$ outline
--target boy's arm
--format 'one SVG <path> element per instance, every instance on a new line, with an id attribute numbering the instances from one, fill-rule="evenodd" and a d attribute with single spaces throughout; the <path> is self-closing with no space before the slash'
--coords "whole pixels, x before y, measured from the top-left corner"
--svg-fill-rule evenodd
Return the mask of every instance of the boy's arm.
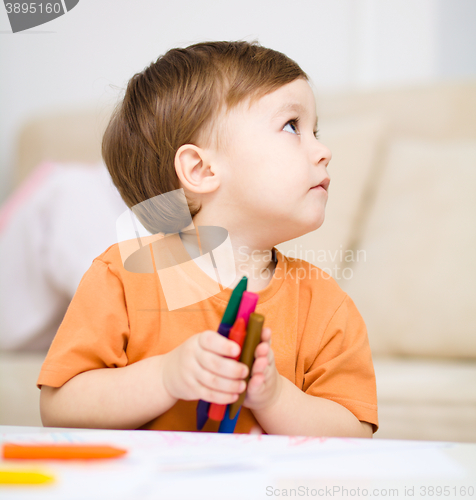
<path id="1" fill-rule="evenodd" d="M 253 410 L 253 414 L 265 431 L 270 434 L 342 437 L 363 437 L 372 438 L 373 432 L 371 424 L 359 421 L 355 415 L 343 406 L 331 400 L 306 394 L 286 378 L 279 374 L 278 381 L 279 389 L 275 400 L 268 406 L 259 410 Z"/>
<path id="2" fill-rule="evenodd" d="M 114 368 L 95 369 L 78 374 L 59 388 L 55 388 L 43 385 L 41 390 L 40 403 L 41 418 L 44 426 L 51 427 L 103 428 L 116 429 L 135 429 L 156 418 L 174 405 L 177 400 L 166 391 L 161 374 L 164 355 L 159 355 L 145 359 L 124 367 Z"/>
<path id="3" fill-rule="evenodd" d="M 179 399 L 188 401 L 201 399 L 219 404 L 229 404 L 237 400 L 239 395 L 246 387 L 244 379 L 248 372 L 247 366 L 233 359 L 239 352 L 239 345 L 214 331 L 206 330 L 191 337 L 174 349 L 163 355 L 153 356 L 123 367 L 90 369 L 75 376 L 58 389 L 43 385 L 40 401 L 40 410 L 44 426 L 126 429 L 135 429 L 156 418 L 172 407 Z"/>

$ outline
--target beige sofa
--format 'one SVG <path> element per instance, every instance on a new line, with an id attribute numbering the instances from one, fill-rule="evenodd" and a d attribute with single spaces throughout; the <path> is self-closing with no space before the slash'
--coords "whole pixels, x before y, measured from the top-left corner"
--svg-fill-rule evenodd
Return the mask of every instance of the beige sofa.
<path id="1" fill-rule="evenodd" d="M 332 180 L 325 224 L 318 231 L 278 246 L 283 253 L 304 258 L 327 270 L 352 297 L 367 323 L 377 379 L 380 430 L 373 437 L 386 438 L 476 441 L 476 265 L 474 257 L 476 241 L 476 86 L 475 81 L 363 92 L 352 92 L 329 95 L 319 94 L 317 99 L 321 140 L 334 152 L 329 171 Z M 100 158 L 100 137 L 107 120 L 108 110 L 95 110 L 40 116 L 26 123 L 19 135 L 15 183 L 19 184 L 42 159 L 95 161 Z M 0 353 L 0 424 L 39 425 L 38 392 L 34 384 L 45 353 Z"/>

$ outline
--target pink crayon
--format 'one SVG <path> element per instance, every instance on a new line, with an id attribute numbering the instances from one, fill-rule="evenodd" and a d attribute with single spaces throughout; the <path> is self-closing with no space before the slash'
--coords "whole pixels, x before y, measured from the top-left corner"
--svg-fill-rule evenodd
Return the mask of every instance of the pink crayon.
<path id="1" fill-rule="evenodd" d="M 259 295 L 255 293 L 247 291 L 244 291 L 242 297 L 239 308 L 236 318 L 237 319 L 241 317 L 245 320 L 245 324 L 247 325 L 250 314 L 255 311 L 256 306 L 259 299 Z"/>

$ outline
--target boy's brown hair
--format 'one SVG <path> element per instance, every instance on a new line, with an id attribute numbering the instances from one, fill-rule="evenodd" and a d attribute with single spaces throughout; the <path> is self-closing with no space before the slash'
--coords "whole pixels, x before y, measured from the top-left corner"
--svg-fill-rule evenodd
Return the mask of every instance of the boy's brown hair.
<path id="1" fill-rule="evenodd" d="M 170 50 L 141 72 L 134 75 L 128 83 L 123 100 L 116 107 L 104 134 L 102 145 L 102 155 L 114 183 L 125 202 L 130 208 L 146 200 L 180 188 L 174 162 L 176 152 L 182 144 L 193 144 L 206 148 L 213 145 L 218 148 L 226 148 L 226 134 L 217 126 L 218 118 L 246 99 L 250 99 L 250 105 L 263 96 L 298 78 L 310 79 L 302 69 L 292 60 L 280 52 L 263 47 L 256 41 L 217 41 L 197 43 L 186 48 L 175 48 Z M 178 202 L 175 206 L 162 207 L 151 214 L 152 205 L 147 205 L 148 214 L 135 211 L 141 222 L 151 233 L 176 233 L 188 225 L 200 208 L 188 203 L 188 210 Z"/>

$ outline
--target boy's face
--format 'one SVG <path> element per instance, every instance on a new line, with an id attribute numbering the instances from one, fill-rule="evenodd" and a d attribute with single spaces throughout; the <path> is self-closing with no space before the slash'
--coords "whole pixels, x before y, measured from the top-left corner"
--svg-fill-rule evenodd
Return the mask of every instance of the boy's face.
<path id="1" fill-rule="evenodd" d="M 326 168 L 331 158 L 331 152 L 315 138 L 316 126 L 316 107 L 313 92 L 308 82 L 300 78 L 259 99 L 247 110 L 247 101 L 234 108 L 226 118 L 227 150 L 218 153 L 223 166 L 221 194 L 226 198 L 232 225 L 239 226 L 253 220 L 253 225 L 262 242 L 274 244 L 294 238 L 318 228 L 323 223 L 328 195 L 327 190 L 329 179 Z M 298 104 L 302 109 L 280 109 L 289 104 Z M 323 187 L 310 189 L 322 182 Z M 298 123 L 291 121 L 298 118 Z"/>

